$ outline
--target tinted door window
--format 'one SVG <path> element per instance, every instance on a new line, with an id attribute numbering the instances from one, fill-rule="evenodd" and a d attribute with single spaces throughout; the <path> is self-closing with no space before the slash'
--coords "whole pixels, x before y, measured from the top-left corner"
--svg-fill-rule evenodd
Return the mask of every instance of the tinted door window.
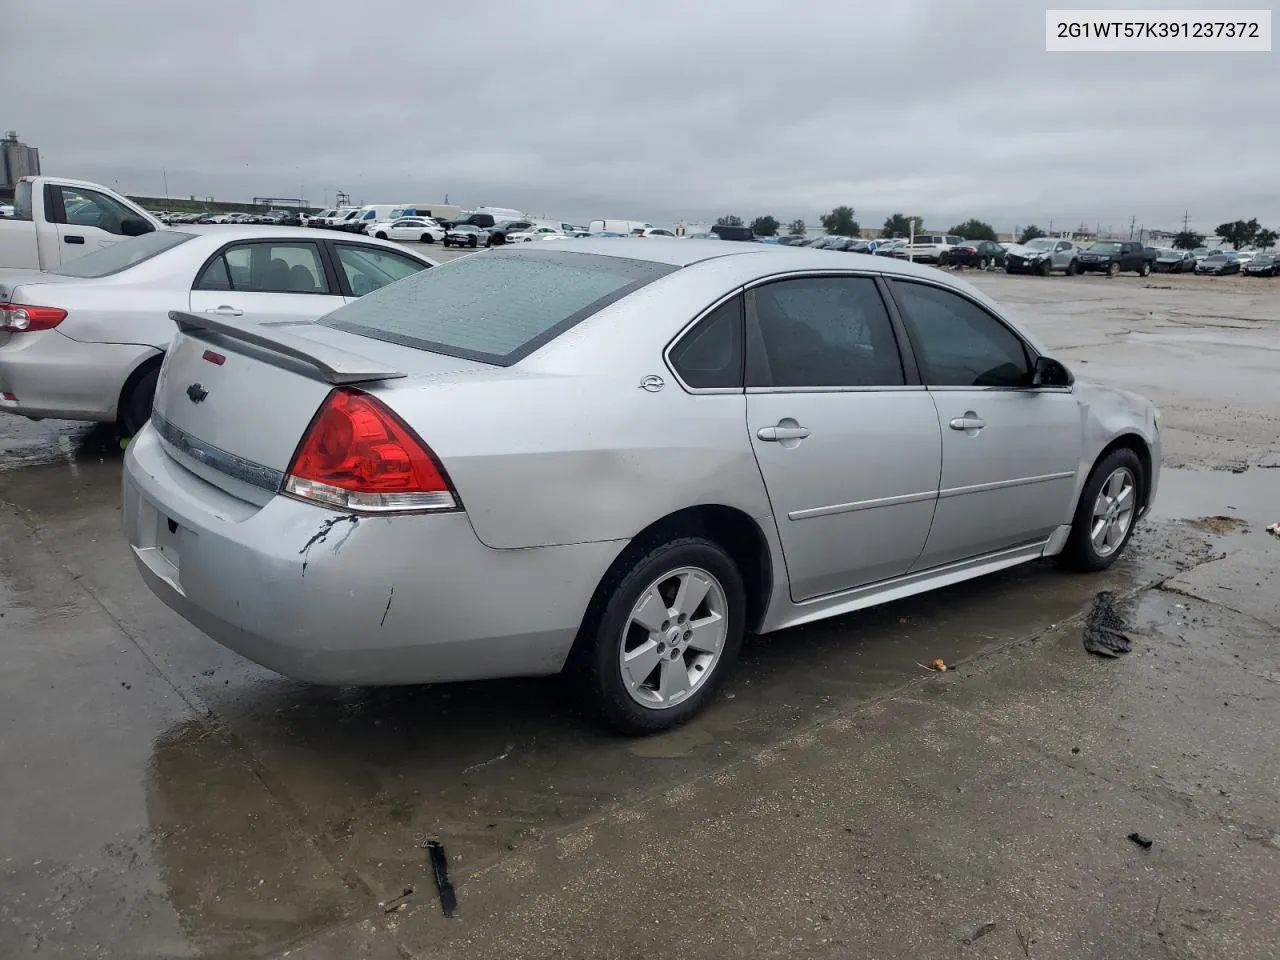
<path id="1" fill-rule="evenodd" d="M 66 224 L 77 226 L 96 227 L 110 233 L 122 235 L 121 222 L 127 218 L 133 218 L 137 216 L 133 211 L 114 199 L 97 191 L 66 186 L 56 188 L 61 192 Z"/>
<path id="2" fill-rule="evenodd" d="M 999 320 L 966 298 L 930 285 L 891 279 L 890 285 L 911 336 L 926 384 L 932 386 L 1024 387 L 1031 383 L 1031 370 L 1028 355 L 1021 339 Z"/>
<path id="3" fill-rule="evenodd" d="M 418 261 L 383 249 L 344 245 L 339 245 L 337 249 L 339 260 L 352 294 L 358 297 L 421 271 L 426 266 Z"/>
<path id="4" fill-rule="evenodd" d="M 889 316 L 874 280 L 866 277 L 817 277 L 779 281 L 751 290 L 752 343 L 757 355 L 750 364 L 752 386 L 796 387 L 855 387 L 903 385 L 905 381 L 901 360 Z"/>
<path id="5" fill-rule="evenodd" d="M 742 297 L 734 297 L 707 316 L 671 349 L 669 358 L 674 369 L 689 387 L 698 389 L 717 388 L 738 388 L 742 387 L 743 341 Z"/>
<path id="6" fill-rule="evenodd" d="M 317 245 L 309 243 L 280 243 L 249 243 L 231 247 L 207 266 L 197 281 L 195 290 L 232 290 L 250 292 L 330 294 Z"/>

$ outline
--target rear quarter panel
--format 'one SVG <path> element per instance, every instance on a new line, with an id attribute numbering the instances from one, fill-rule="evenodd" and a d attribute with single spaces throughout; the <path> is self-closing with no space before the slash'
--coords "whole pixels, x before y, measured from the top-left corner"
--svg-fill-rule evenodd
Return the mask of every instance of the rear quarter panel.
<path id="1" fill-rule="evenodd" d="M 682 389 L 661 356 L 670 339 L 700 312 L 734 288 L 735 269 L 715 263 L 673 274 L 597 314 L 514 367 L 476 374 L 393 382 L 373 388 L 412 424 L 445 464 L 480 539 L 490 547 L 515 548 L 630 538 L 650 524 L 675 511 L 700 504 L 723 504 L 762 520 L 770 516 L 769 502 L 747 437 L 744 394 L 690 394 Z M 652 393 L 640 388 L 641 379 L 651 374 L 663 378 L 664 388 Z"/>

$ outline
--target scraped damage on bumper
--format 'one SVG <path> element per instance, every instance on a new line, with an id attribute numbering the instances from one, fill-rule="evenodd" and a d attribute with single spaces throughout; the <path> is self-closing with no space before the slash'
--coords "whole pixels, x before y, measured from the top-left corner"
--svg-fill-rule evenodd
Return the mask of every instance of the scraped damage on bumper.
<path id="1" fill-rule="evenodd" d="M 218 642 L 260 664 L 292 678 L 321 684 L 392 685 L 555 673 L 562 668 L 594 588 L 626 542 L 618 541 L 502 551 L 482 545 L 464 513 L 376 517 L 337 513 L 279 495 L 261 507 L 234 498 L 186 470 L 166 454 L 154 429 L 148 426 L 127 450 L 123 483 L 124 524 L 129 544 L 144 580 L 162 601 Z"/>

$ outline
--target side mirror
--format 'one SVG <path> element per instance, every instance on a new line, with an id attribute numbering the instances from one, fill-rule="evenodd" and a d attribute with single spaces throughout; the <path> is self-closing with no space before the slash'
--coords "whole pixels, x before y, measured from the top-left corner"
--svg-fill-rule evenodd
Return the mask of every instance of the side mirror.
<path id="1" fill-rule="evenodd" d="M 143 219 L 136 217 L 124 217 L 120 223 L 120 230 L 122 235 L 128 237 L 134 237 L 139 236 L 154 230 L 153 225 Z"/>
<path id="2" fill-rule="evenodd" d="M 1033 373 L 1032 387 L 1070 387 L 1074 382 L 1074 377 L 1066 367 L 1060 362 L 1047 356 L 1039 356 L 1036 361 Z"/>

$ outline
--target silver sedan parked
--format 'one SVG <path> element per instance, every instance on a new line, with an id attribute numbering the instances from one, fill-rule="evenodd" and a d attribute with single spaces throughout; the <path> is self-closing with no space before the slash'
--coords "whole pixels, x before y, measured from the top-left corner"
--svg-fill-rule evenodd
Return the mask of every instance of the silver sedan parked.
<path id="1" fill-rule="evenodd" d="M 1160 464 L 1158 417 L 1150 402 L 1130 394 L 1079 382 L 978 290 L 940 271 L 894 260 L 757 244 L 624 243 L 587 239 L 568 245 L 519 245 L 456 260 L 388 287 L 313 323 L 262 328 L 217 315 L 175 314 L 179 332 L 165 360 L 152 423 L 127 450 L 124 492 L 125 528 L 142 575 L 163 600 L 222 644 L 288 676 L 325 684 L 402 684 L 573 671 L 584 699 L 618 729 L 643 733 L 676 724 L 705 705 L 736 658 L 744 633 L 771 631 L 857 610 L 1051 555 L 1082 570 L 1102 570 L 1118 557 L 1155 496 Z"/>
<path id="2" fill-rule="evenodd" d="M 118 422 L 124 435 L 132 435 L 147 422 L 161 360 L 175 330 L 168 312 L 179 310 L 258 321 L 310 321 L 375 289 L 433 265 L 434 261 L 398 246 L 371 239 L 331 237 L 300 228 L 248 226 L 160 230 L 116 243 L 47 272 L 0 270 L 0 411 L 35 419 L 48 418 Z"/>

